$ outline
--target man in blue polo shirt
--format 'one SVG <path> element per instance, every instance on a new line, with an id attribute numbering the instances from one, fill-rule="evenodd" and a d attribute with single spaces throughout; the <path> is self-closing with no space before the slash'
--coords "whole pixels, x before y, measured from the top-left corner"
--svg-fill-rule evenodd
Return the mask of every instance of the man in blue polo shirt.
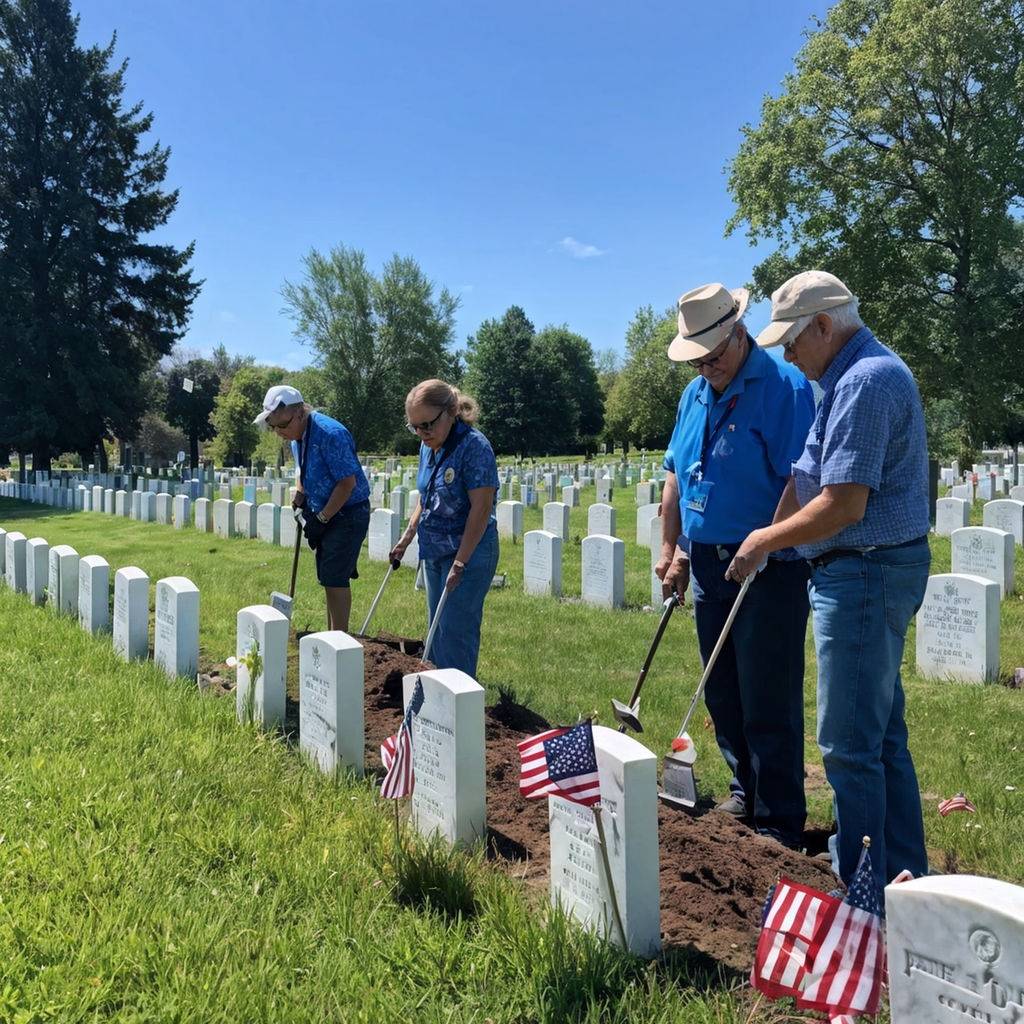
<path id="1" fill-rule="evenodd" d="M 318 582 L 325 588 L 328 629 L 348 632 L 352 600 L 350 580 L 358 577 L 357 559 L 369 525 L 369 485 L 358 459 L 352 435 L 343 424 L 311 408 L 294 387 L 278 385 L 268 389 L 262 411 L 253 423 L 263 428 L 274 430 L 282 439 L 290 441 L 299 472 L 294 507 L 303 507 L 306 539 L 315 553 Z"/>
<path id="2" fill-rule="evenodd" d="M 756 338 L 759 346 L 783 345 L 785 358 L 822 387 L 823 397 L 805 448 L 795 464 L 772 526 L 753 531 L 736 554 L 728 575 L 740 581 L 771 551 L 795 545 L 811 565 L 810 596 L 818 663 L 818 742 L 835 800 L 837 833 L 830 841 L 834 871 L 848 884 L 855 873 L 864 835 L 871 836 L 871 859 L 879 889 L 905 869 L 917 876 L 928 871 L 919 790 L 908 743 L 900 669 L 907 627 L 922 602 L 930 566 L 926 432 L 922 404 L 910 369 L 862 324 L 856 298 L 840 280 L 819 270 L 793 276 L 772 295 L 772 323 Z"/>
<path id="3" fill-rule="evenodd" d="M 801 451 L 814 413 L 813 394 L 802 376 L 752 345 L 742 320 L 749 296 L 744 288 L 733 292 L 713 283 L 684 294 L 678 302 L 678 333 L 668 350 L 670 359 L 689 362 L 700 374 L 684 390 L 664 463 L 667 474 L 662 497 L 663 553 L 656 569 L 667 593 L 674 589 L 682 596 L 692 576 L 699 649 L 706 663 L 738 593 L 738 584 L 725 579 L 725 570 L 739 545 L 751 530 L 771 523 L 793 461 Z M 721 752 L 733 774 L 730 797 L 717 808 L 749 822 L 759 831 L 795 848 L 801 842 L 806 813 L 803 779 L 803 690 L 804 644 L 808 612 L 806 564 L 791 551 L 778 551 L 751 587 L 704 692 Z"/>

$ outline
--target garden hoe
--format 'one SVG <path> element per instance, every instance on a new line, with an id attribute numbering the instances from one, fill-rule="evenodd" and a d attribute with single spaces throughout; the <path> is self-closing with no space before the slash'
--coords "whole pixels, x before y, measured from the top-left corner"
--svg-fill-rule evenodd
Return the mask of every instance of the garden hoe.
<path id="1" fill-rule="evenodd" d="M 395 559 L 390 561 L 389 567 L 385 575 L 378 591 L 370 607 L 366 617 L 362 625 L 359 635 L 366 636 L 369 625 L 386 586 L 392 574 L 400 568 L 401 564 L 399 560 Z"/>
<path id="2" fill-rule="evenodd" d="M 678 596 L 673 592 L 663 603 L 663 612 L 658 627 L 635 685 L 628 705 L 613 698 L 612 702 L 614 715 L 619 723 L 618 731 L 623 734 L 628 728 L 638 733 L 644 732 L 639 717 L 639 700 L 641 690 L 663 635 L 674 610 L 679 604 Z"/>
<path id="3" fill-rule="evenodd" d="M 662 790 L 658 796 L 667 803 L 688 810 L 695 808 L 697 796 L 693 766 L 697 757 L 694 743 L 687 730 L 697 706 L 703 695 L 708 678 L 713 670 L 737 614 L 751 584 L 760 569 L 747 576 L 741 585 L 715 646 L 709 658 L 676 738 L 672 742 L 672 750 L 663 760 Z"/>
<path id="4" fill-rule="evenodd" d="M 300 547 L 303 536 L 303 522 L 300 510 L 295 510 L 296 534 L 290 589 L 288 595 L 275 591 L 270 594 L 270 605 L 282 613 L 290 620 L 292 615 Z"/>

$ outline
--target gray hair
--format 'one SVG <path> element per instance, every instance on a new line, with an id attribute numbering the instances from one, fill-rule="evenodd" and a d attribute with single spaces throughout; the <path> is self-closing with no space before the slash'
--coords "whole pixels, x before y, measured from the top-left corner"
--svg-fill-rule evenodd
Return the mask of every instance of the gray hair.
<path id="1" fill-rule="evenodd" d="M 848 330 L 856 330 L 864 326 L 859 313 L 858 300 L 854 297 L 852 300 L 827 310 L 820 311 L 830 318 L 834 333 L 842 333 Z M 791 330 L 790 337 L 795 339 L 814 319 L 819 313 L 815 313 L 799 317 L 794 321 L 795 327 Z"/>

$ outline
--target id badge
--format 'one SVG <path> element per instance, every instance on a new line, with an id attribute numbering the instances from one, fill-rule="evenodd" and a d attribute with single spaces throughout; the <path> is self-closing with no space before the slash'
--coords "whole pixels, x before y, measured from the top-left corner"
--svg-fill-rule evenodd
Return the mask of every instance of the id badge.
<path id="1" fill-rule="evenodd" d="M 705 513 L 713 484 L 706 480 L 692 480 L 687 490 L 686 509 L 700 513 Z"/>

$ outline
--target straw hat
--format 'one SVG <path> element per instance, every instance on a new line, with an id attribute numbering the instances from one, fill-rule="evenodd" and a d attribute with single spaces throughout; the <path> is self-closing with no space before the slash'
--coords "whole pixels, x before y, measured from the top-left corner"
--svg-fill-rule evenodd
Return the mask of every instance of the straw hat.
<path id="1" fill-rule="evenodd" d="M 718 282 L 701 286 L 682 295 L 678 301 L 678 333 L 668 348 L 668 357 L 676 362 L 702 358 L 719 346 L 728 336 L 735 322 L 744 315 L 749 299 L 749 292 L 743 288 L 730 291 Z"/>

